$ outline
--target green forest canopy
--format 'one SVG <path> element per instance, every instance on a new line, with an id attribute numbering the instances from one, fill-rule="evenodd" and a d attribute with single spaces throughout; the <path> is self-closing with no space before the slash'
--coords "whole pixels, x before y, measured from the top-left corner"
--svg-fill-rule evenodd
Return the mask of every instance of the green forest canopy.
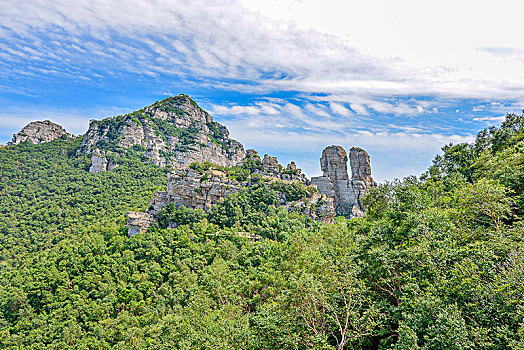
<path id="1" fill-rule="evenodd" d="M 355 219 L 337 218 L 335 224 L 306 223 L 305 217 L 280 208 L 270 189 L 245 191 L 228 198 L 208 213 L 175 207 L 164 210 L 165 220 L 176 218 L 180 225 L 174 230 L 159 224 L 145 233 L 127 239 L 122 215 L 128 210 L 145 210 L 154 191 L 166 186 L 168 169 L 130 160 L 111 172 L 88 174 L 89 159 L 75 154 L 80 140 L 57 140 L 43 145 L 21 144 L 0 149 L 0 348 L 48 349 L 69 347 L 83 349 L 455 349 L 524 349 L 524 287 L 523 226 L 521 218 L 524 213 L 524 115 L 508 115 L 500 127 L 481 131 L 473 144 L 446 145 L 425 174 L 379 185 L 365 199 L 369 215 Z M 263 237 L 257 241 L 245 238 L 238 232 L 251 232 Z"/>

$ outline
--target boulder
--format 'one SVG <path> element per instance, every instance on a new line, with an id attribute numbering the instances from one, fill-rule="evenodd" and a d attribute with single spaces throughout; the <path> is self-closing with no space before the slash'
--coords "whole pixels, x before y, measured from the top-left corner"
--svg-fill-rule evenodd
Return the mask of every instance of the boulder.
<path id="1" fill-rule="evenodd" d="M 139 233 L 145 233 L 149 227 L 154 221 L 154 217 L 151 214 L 139 212 L 127 212 L 126 214 L 128 230 L 128 237 L 133 236 Z"/>

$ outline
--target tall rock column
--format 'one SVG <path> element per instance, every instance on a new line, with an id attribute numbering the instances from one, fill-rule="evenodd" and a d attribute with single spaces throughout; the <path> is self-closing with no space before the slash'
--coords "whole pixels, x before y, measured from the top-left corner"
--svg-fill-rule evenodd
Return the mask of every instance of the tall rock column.
<path id="1" fill-rule="evenodd" d="M 357 147 L 352 147 L 350 150 L 350 164 L 352 173 L 351 184 L 351 196 L 353 199 L 352 216 L 364 216 L 365 210 L 361 202 L 361 198 L 368 192 L 369 188 L 377 186 L 377 184 L 371 176 L 371 171 L 370 158 L 367 152 L 361 148 Z"/>
<path id="2" fill-rule="evenodd" d="M 370 157 L 365 150 L 355 147 L 351 148 L 349 157 L 352 173 L 351 180 L 349 179 L 347 166 L 348 158 L 345 150 L 340 146 L 329 146 L 324 149 L 320 161 L 321 168 L 324 176 L 314 177 L 310 180 L 317 185 L 319 193 L 329 198 L 333 198 L 336 214 L 351 217 L 363 216 L 365 211 L 360 200 L 367 192 L 370 187 L 377 186 L 371 175 Z"/>
<path id="3" fill-rule="evenodd" d="M 349 198 L 350 194 L 349 187 L 349 180 L 347 166 L 348 158 L 345 150 L 340 146 L 329 146 L 324 149 L 320 160 L 321 170 L 323 171 L 323 175 L 329 179 L 333 187 L 333 195 L 335 208 L 349 203 Z"/>

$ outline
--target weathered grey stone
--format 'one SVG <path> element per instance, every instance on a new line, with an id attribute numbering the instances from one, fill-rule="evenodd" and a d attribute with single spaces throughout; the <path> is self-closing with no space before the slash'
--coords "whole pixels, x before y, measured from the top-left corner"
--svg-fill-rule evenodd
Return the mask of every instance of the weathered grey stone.
<path id="1" fill-rule="evenodd" d="M 347 164 L 348 158 L 344 149 L 340 146 L 329 146 L 324 149 L 320 161 L 323 176 L 311 178 L 311 182 L 316 184 L 319 192 L 329 198 L 333 198 L 335 209 L 338 215 L 344 215 L 350 217 L 364 216 L 365 210 L 360 200 L 368 191 L 370 187 L 376 186 L 376 183 L 371 176 L 370 158 L 367 152 L 360 148 L 354 147 L 350 150 L 350 164 L 352 171 L 352 176 L 350 181 L 347 170 Z"/>
<path id="2" fill-rule="evenodd" d="M 91 173 L 96 173 L 100 172 L 113 170 L 114 168 L 118 167 L 118 164 L 116 164 L 110 161 L 106 158 L 106 156 L 105 152 L 98 150 L 100 149 L 95 149 L 92 154 L 91 157 L 91 165 L 89 171 Z"/>
<path id="3" fill-rule="evenodd" d="M 363 216 L 365 213 L 365 209 L 362 204 L 361 199 L 364 195 L 368 193 L 370 187 L 374 187 L 378 185 L 371 176 L 371 171 L 370 158 L 367 152 L 361 148 L 353 147 L 350 150 L 350 162 L 352 173 L 351 185 L 352 191 L 352 196 L 355 200 L 352 210 L 352 216 Z"/>
<path id="4" fill-rule="evenodd" d="M 102 121 L 92 121 L 80 147 L 79 152 L 90 154 L 97 148 L 100 143 L 113 143 L 125 149 L 129 149 L 135 146 L 144 149 L 144 157 L 154 164 L 161 166 L 171 165 L 175 169 L 182 169 L 194 162 L 210 162 L 222 166 L 235 166 L 245 158 L 245 152 L 243 147 L 239 142 L 229 138 L 229 132 L 226 127 L 213 121 L 212 117 L 198 106 L 187 95 L 179 95 L 148 107 L 133 114 L 117 117 L 124 120 L 117 123 L 115 118 Z M 181 135 L 165 131 L 170 128 L 178 128 L 181 132 L 185 130 L 196 138 L 189 143 Z M 169 126 L 165 130 L 159 126 L 160 121 L 167 122 Z"/>
<path id="5" fill-rule="evenodd" d="M 156 216 L 160 213 L 161 209 L 167 206 L 171 201 L 170 197 L 167 193 L 167 191 L 157 191 L 154 196 L 149 202 L 150 203 L 150 207 L 147 212 L 155 216 Z"/>
<path id="6" fill-rule="evenodd" d="M 150 206 L 147 213 L 157 218 L 162 209 L 171 203 L 177 206 L 184 206 L 188 208 L 209 210 L 214 205 L 222 201 L 229 195 L 242 189 L 254 185 L 250 181 L 240 182 L 229 179 L 225 172 L 212 169 L 202 173 L 190 167 L 176 169 L 170 174 L 166 191 L 158 191 L 150 201 Z M 309 182 L 301 170 L 297 168 L 295 163 L 291 162 L 284 172 L 276 158 L 265 155 L 265 169 L 258 174 L 269 181 L 300 182 L 306 186 Z M 297 210 L 311 218 L 328 222 L 332 222 L 334 217 L 333 199 L 316 193 L 311 198 L 305 199 L 291 210 Z M 255 150 L 247 150 L 245 159 L 260 159 Z M 285 205 L 287 199 L 283 195 L 281 204 Z M 137 231 L 130 226 L 131 230 Z"/>
<path id="7" fill-rule="evenodd" d="M 280 167 L 278 161 L 279 160 L 275 157 L 270 156 L 266 154 L 265 153 L 262 163 L 266 171 L 270 173 L 276 174 L 280 173 Z"/>
<path id="8" fill-rule="evenodd" d="M 259 156 L 257 151 L 253 149 L 249 149 L 247 150 L 246 151 L 246 158 L 252 159 L 253 160 L 257 158 L 260 159 L 260 156 Z"/>
<path id="9" fill-rule="evenodd" d="M 205 174 L 205 176 L 192 169 L 180 169 L 173 174 L 169 179 L 167 189 L 167 194 L 169 201 L 179 205 L 183 205 L 190 208 L 209 210 L 211 206 L 223 200 L 228 195 L 237 191 L 242 187 L 239 183 L 232 181 L 221 171 L 212 170 Z"/>
<path id="10" fill-rule="evenodd" d="M 312 178 L 312 182 L 316 182 L 318 187 L 319 183 L 324 190 L 325 187 L 325 192 L 319 192 L 322 194 L 331 195 L 334 200 L 335 208 L 338 208 L 339 212 L 348 206 L 352 201 L 348 175 L 347 164 L 348 159 L 345 150 L 340 146 L 331 146 L 324 149 L 320 160 L 321 168 L 324 174 L 324 177 L 328 178 L 332 188 L 323 180 L 315 178 Z"/>
<path id="11" fill-rule="evenodd" d="M 91 157 L 91 166 L 89 170 L 89 173 L 96 173 L 104 171 L 107 171 L 107 167 L 108 161 L 106 157 L 105 158 L 105 153 L 100 151 L 99 149 L 95 149 L 92 154 Z"/>
<path id="12" fill-rule="evenodd" d="M 297 171 L 297 167 L 294 161 L 292 161 L 286 166 L 286 170 L 289 171 Z"/>
<path id="13" fill-rule="evenodd" d="M 361 148 L 355 147 L 350 148 L 350 163 L 352 174 L 352 182 L 362 182 L 368 186 L 372 186 L 377 185 L 371 176 L 371 171 L 370 158 L 367 152 Z"/>
<path id="14" fill-rule="evenodd" d="M 138 212 L 127 212 L 126 214 L 128 230 L 128 237 L 133 236 L 139 233 L 145 233 L 149 227 L 154 221 L 154 217 L 151 214 Z"/>
<path id="15" fill-rule="evenodd" d="M 74 136 L 68 133 L 63 127 L 48 120 L 43 121 L 38 121 L 32 122 L 27 125 L 18 133 L 13 135 L 12 141 L 7 144 L 12 145 L 18 144 L 27 140 L 35 144 L 43 143 L 52 141 L 63 136 L 70 137 Z"/>
<path id="16" fill-rule="evenodd" d="M 324 195 L 322 195 L 317 192 L 313 194 L 311 198 L 305 198 L 294 203 L 286 205 L 287 210 L 301 213 L 314 220 L 321 221 L 325 223 L 334 223 L 335 212 L 333 204 L 333 198 L 329 198 Z"/>
<path id="17" fill-rule="evenodd" d="M 320 176 L 318 177 L 312 177 L 311 179 L 312 185 L 316 186 L 319 192 L 319 193 L 323 194 L 329 198 L 335 199 L 335 192 L 333 184 L 330 180 L 330 178 L 326 176 Z"/>

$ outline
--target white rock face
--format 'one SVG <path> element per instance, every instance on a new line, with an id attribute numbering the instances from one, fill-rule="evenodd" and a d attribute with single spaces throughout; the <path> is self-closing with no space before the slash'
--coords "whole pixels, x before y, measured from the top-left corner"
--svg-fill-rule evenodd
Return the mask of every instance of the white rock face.
<path id="1" fill-rule="evenodd" d="M 107 160 L 105 153 L 105 152 L 95 149 L 92 154 L 91 159 L 92 164 L 89 170 L 89 173 L 96 173 L 100 172 L 113 170 L 115 168 L 119 165 Z"/>
<path id="2" fill-rule="evenodd" d="M 188 169 L 179 169 L 169 177 L 167 191 L 158 191 L 150 202 L 151 209 L 147 212 L 156 216 L 160 211 L 164 207 L 173 202 L 176 206 L 183 205 L 189 208 L 209 210 L 211 206 L 221 201 L 230 194 L 236 192 L 242 188 L 240 183 L 229 180 L 223 172 L 212 170 L 204 175 L 190 168 Z"/>
<path id="3" fill-rule="evenodd" d="M 265 153 L 262 163 L 264 167 L 269 173 L 278 174 L 280 173 L 280 169 L 279 164 L 277 157 L 270 156 L 266 154 Z"/>
<path id="4" fill-rule="evenodd" d="M 314 193 L 311 198 L 303 199 L 285 206 L 290 211 L 295 211 L 307 215 L 308 218 L 326 223 L 334 223 L 335 212 L 333 202 L 333 198 L 329 198 L 319 193 Z"/>
<path id="5" fill-rule="evenodd" d="M 361 202 L 361 198 L 368 192 L 369 188 L 377 185 L 371 176 L 370 158 L 366 151 L 360 148 L 354 147 L 350 149 L 350 164 L 352 172 L 351 180 L 349 179 L 347 167 L 348 158 L 345 150 L 340 146 L 329 146 L 324 149 L 320 160 L 323 176 L 311 178 L 311 182 L 316 184 L 319 192 L 329 198 L 333 198 L 336 214 L 351 217 L 359 217 L 365 215 L 365 209 Z"/>
<path id="6" fill-rule="evenodd" d="M 154 217 L 148 213 L 134 212 L 127 212 L 126 214 L 128 230 L 128 236 L 133 236 L 139 233 L 145 233 L 149 227 L 154 221 Z"/>
<path id="7" fill-rule="evenodd" d="M 98 121 L 92 121 L 80 147 L 80 152 L 90 154 L 97 149 L 108 152 L 123 152 L 127 150 L 138 153 L 153 163 L 160 166 L 170 165 L 175 169 L 185 168 L 193 162 L 210 162 L 223 166 L 234 166 L 243 160 L 245 156 L 244 148 L 239 142 L 229 138 L 229 133 L 226 127 L 213 121 L 213 118 L 186 95 L 180 95 L 156 103 L 151 106 L 127 115 Z"/>
<path id="8" fill-rule="evenodd" d="M 13 140 L 7 144 L 12 145 L 18 144 L 25 141 L 29 141 L 35 144 L 44 143 L 52 141 L 63 136 L 70 137 L 74 136 L 68 133 L 63 127 L 48 120 L 43 121 L 38 121 L 32 122 L 27 125 L 18 133 L 13 135 Z"/>

